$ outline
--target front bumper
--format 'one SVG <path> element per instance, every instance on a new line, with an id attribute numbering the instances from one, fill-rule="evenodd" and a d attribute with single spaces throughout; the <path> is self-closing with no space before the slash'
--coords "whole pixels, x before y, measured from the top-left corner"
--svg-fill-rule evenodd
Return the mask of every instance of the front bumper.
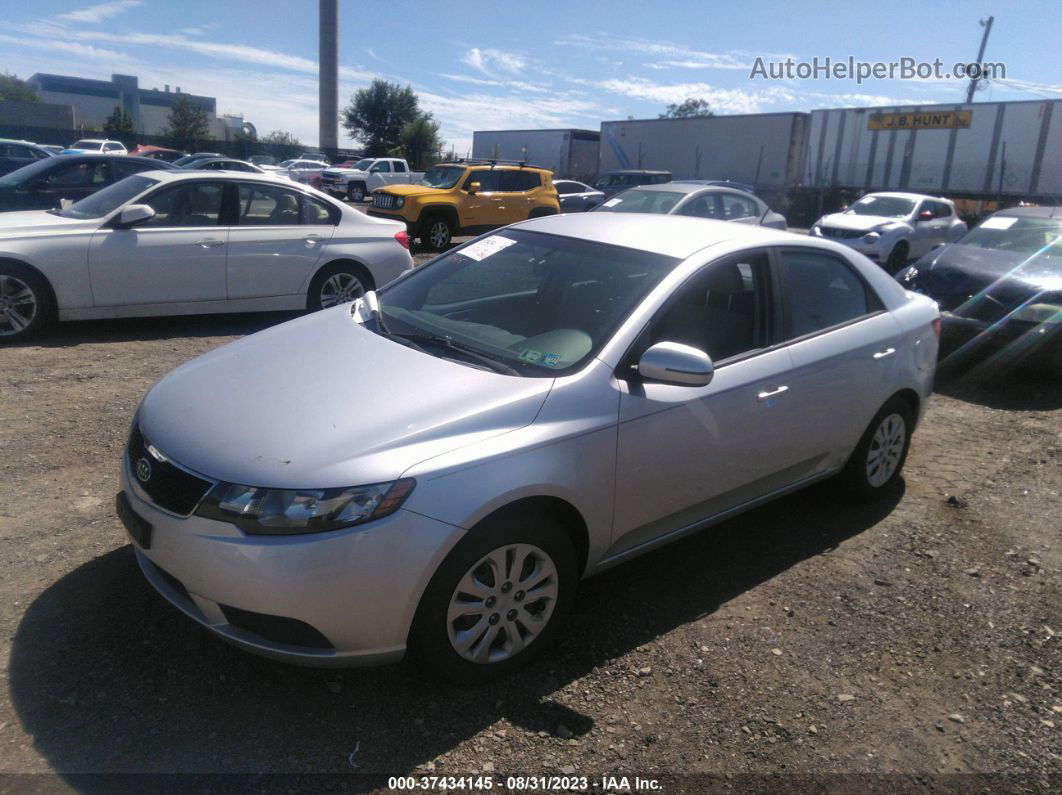
<path id="1" fill-rule="evenodd" d="M 418 602 L 433 573 L 465 530 L 402 509 L 378 521 L 329 533 L 289 536 L 248 536 L 231 524 L 192 516 L 183 519 L 158 508 L 135 487 L 124 455 L 120 483 L 134 513 L 152 525 L 149 549 L 134 541 L 138 562 L 147 580 L 172 604 L 219 637 L 246 650 L 282 661 L 319 666 L 351 666 L 383 664 L 401 659 Z M 303 641 L 307 637 L 322 637 L 321 643 Z"/>

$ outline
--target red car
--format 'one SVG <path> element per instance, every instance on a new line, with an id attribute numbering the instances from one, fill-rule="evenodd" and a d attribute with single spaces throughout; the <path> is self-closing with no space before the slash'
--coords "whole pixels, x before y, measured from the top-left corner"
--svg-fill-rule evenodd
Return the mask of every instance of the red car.
<path id="1" fill-rule="evenodd" d="M 185 156 L 185 153 L 177 150 L 157 146 L 140 144 L 128 154 L 134 155 L 171 162 Z"/>

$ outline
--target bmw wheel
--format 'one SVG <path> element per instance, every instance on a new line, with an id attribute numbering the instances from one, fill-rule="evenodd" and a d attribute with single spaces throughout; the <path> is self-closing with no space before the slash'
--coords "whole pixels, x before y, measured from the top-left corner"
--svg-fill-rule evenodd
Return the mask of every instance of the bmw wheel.
<path id="1" fill-rule="evenodd" d="M 483 682 L 502 677 L 527 664 L 546 649 L 555 638 L 559 623 L 571 605 L 578 578 L 576 552 L 563 529 L 546 516 L 509 513 L 488 521 L 465 536 L 443 562 L 422 597 L 410 638 L 411 652 L 426 667 L 452 681 L 467 684 Z"/>
<path id="2" fill-rule="evenodd" d="M 307 308 L 312 311 L 331 307 L 355 301 L 369 289 L 373 289 L 371 281 L 361 266 L 352 262 L 340 262 L 327 266 L 318 273 L 311 284 L 307 300 Z"/>
<path id="3" fill-rule="evenodd" d="M 849 493 L 859 501 L 871 501 L 887 493 L 899 478 L 908 453 L 915 419 L 910 403 L 899 397 L 894 397 L 887 402 L 872 420 L 852 455 L 841 477 Z"/>
<path id="4" fill-rule="evenodd" d="M 42 278 L 33 271 L 16 263 L 0 263 L 0 342 L 9 342 L 20 341 L 34 335 L 50 319 L 53 308 L 53 301 L 47 285 Z"/>

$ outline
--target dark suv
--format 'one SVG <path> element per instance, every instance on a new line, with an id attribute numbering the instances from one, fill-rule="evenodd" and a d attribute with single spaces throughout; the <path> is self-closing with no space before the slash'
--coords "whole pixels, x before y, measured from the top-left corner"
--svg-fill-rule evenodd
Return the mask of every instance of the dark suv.
<path id="1" fill-rule="evenodd" d="M 127 155 L 90 154 L 86 155 L 64 155 L 43 159 L 18 169 L 0 178 L 0 212 L 11 211 L 61 208 L 63 200 L 77 201 L 128 176 L 144 171 L 173 169 L 172 165 L 163 161 Z"/>
<path id="2" fill-rule="evenodd" d="M 603 174 L 594 182 L 593 187 L 604 193 L 607 198 L 619 192 L 635 186 L 666 183 L 672 181 L 672 173 L 668 171 L 657 171 L 637 169 L 627 169 L 607 172 Z"/>

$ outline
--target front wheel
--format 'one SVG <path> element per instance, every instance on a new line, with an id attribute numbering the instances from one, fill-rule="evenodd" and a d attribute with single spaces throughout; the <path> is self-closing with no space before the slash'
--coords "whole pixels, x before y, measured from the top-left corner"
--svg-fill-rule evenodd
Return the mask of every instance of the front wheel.
<path id="1" fill-rule="evenodd" d="M 432 216 L 424 222 L 420 235 L 421 241 L 430 249 L 437 252 L 443 251 L 449 247 L 452 241 L 453 233 L 453 227 L 449 220 L 443 216 Z"/>
<path id="2" fill-rule="evenodd" d="M 886 269 L 891 274 L 896 274 L 907 261 L 909 257 L 909 249 L 908 244 L 904 241 L 900 241 L 895 245 L 890 253 L 886 262 Z"/>
<path id="3" fill-rule="evenodd" d="M 511 513 L 485 522 L 465 536 L 445 559 L 431 581 L 420 603 L 410 637 L 410 651 L 424 667 L 456 683 L 469 684 L 484 682 L 508 675 L 541 654 L 554 641 L 558 626 L 572 604 L 578 579 L 576 554 L 570 539 L 557 523 L 544 516 Z"/>
<path id="4" fill-rule="evenodd" d="M 361 297 L 368 289 L 372 289 L 371 281 L 361 266 L 355 263 L 341 263 L 331 264 L 320 271 L 312 281 L 307 298 L 307 309 L 314 311 L 352 302 Z"/>
<path id="5" fill-rule="evenodd" d="M 45 281 L 33 271 L 14 263 L 0 263 L 0 342 L 11 342 L 24 340 L 36 333 L 46 324 L 52 313 L 53 302 Z"/>
<path id="6" fill-rule="evenodd" d="M 899 478 L 909 450 L 915 417 L 910 404 L 898 396 L 888 401 L 874 417 L 851 456 L 841 476 L 845 488 L 853 498 L 866 503 L 886 495 Z"/>

